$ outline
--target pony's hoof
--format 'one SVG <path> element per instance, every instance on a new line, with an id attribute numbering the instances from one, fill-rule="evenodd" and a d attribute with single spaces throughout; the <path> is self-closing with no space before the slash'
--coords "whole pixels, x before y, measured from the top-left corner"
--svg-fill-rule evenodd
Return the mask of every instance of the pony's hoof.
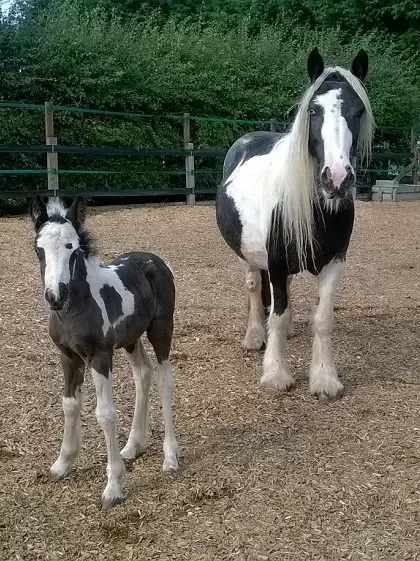
<path id="1" fill-rule="evenodd" d="M 266 343 L 266 335 L 264 329 L 250 328 L 252 329 L 248 330 L 242 343 L 243 348 L 249 350 L 257 350 L 257 351 L 261 350 Z"/>
<path id="2" fill-rule="evenodd" d="M 311 372 L 310 392 L 314 395 L 322 402 L 330 402 L 339 399 L 343 395 L 344 387 L 338 378 L 335 368 L 327 376 L 325 372 L 322 372 L 323 376 L 320 376 L 321 371 L 318 371 L 316 376 Z"/>
<path id="3" fill-rule="evenodd" d="M 293 338 L 295 334 L 295 330 L 293 325 L 289 325 L 286 330 L 287 338 L 289 339 Z"/>

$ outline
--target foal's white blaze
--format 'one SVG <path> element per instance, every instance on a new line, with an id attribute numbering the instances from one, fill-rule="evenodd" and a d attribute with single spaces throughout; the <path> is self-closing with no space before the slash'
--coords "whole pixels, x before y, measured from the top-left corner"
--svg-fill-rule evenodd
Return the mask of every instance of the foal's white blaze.
<path id="1" fill-rule="evenodd" d="M 339 88 L 318 96 L 313 100 L 316 104 L 323 108 L 324 114 L 323 124 L 321 128 L 321 132 L 324 144 L 324 166 L 322 172 L 327 166 L 331 171 L 331 178 L 335 187 L 339 187 L 346 177 L 347 173 L 346 167 L 350 166 L 351 171 L 355 173 L 350 161 L 350 151 L 352 143 L 352 134 L 347 124 L 346 119 L 342 116 L 341 111 L 342 100 L 341 97 L 342 90 Z"/>
<path id="2" fill-rule="evenodd" d="M 59 298 L 59 283 L 68 284 L 71 278 L 70 263 L 70 258 L 74 250 L 79 247 L 79 240 L 76 232 L 73 226 L 68 222 L 63 224 L 51 222 L 45 225 L 42 229 L 37 241 L 37 247 L 43 249 L 45 254 L 45 273 L 44 280 L 45 290 L 50 290 L 55 297 Z"/>

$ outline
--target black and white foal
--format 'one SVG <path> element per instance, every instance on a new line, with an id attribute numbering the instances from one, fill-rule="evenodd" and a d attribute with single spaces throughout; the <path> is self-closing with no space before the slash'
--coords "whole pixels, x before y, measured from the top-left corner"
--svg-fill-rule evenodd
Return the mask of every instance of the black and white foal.
<path id="1" fill-rule="evenodd" d="M 123 484 L 124 464 L 122 458 L 131 459 L 143 452 L 147 445 L 149 390 L 153 371 L 153 367 L 140 338 L 145 331 L 157 357 L 157 384 L 161 399 L 165 429 L 163 471 L 178 470 L 178 446 L 173 429 L 172 412 L 173 377 L 169 356 L 172 338 L 175 297 L 174 279 L 170 270 L 160 258 L 150 253 L 140 252 L 129 252 L 117 258 L 108 266 L 103 266 L 95 254 L 84 226 L 86 211 L 85 201 L 77 197 L 68 208 L 60 198 L 50 198 L 46 205 L 38 195 L 31 203 L 31 215 L 36 231 L 35 248 L 40 264 L 45 296 L 50 308 L 50 335 L 60 352 L 65 381 L 63 403 L 64 419 L 64 435 L 59 457 L 49 470 L 55 479 L 64 478 L 70 471 L 81 447 L 81 427 L 82 387 L 86 364 L 91 368 L 97 396 L 96 416 L 105 436 L 108 457 L 107 470 L 108 481 L 102 496 L 102 507 L 117 505 L 123 498 Z M 114 349 L 123 348 L 132 366 L 136 390 L 136 400 L 133 422 L 127 444 L 120 453 L 116 436 L 117 414 L 113 403 L 112 384 L 112 361 Z"/>
<path id="2" fill-rule="evenodd" d="M 302 99 L 290 132 L 284 136 L 267 132 L 252 133 L 240 138 L 230 149 L 224 161 L 224 178 L 218 192 L 216 212 L 219 229 L 226 242 L 240 257 L 245 267 L 249 306 L 249 322 L 243 345 L 247 349 L 259 349 L 266 342 L 264 304 L 271 304 L 268 326 L 268 337 L 263 366 L 262 386 L 271 389 L 287 389 L 295 383 L 285 356 L 286 336 L 293 332 L 289 294 L 289 285 L 293 275 L 306 270 L 319 277 L 319 301 L 314 320 L 314 339 L 310 378 L 311 392 L 322 398 L 334 398 L 341 394 L 343 387 L 338 377 L 332 354 L 333 300 L 344 270 L 346 254 L 353 228 L 356 155 L 366 161 L 370 155 L 373 121 L 371 108 L 363 83 L 368 67 L 368 57 L 362 49 L 353 61 L 350 71 L 337 67 L 324 68 L 323 59 L 315 48 L 309 55 L 308 66 L 311 83 Z"/>

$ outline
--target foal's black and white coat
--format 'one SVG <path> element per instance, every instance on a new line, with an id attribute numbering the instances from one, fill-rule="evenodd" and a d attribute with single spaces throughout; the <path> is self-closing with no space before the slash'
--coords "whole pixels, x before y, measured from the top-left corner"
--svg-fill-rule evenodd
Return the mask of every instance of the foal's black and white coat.
<path id="1" fill-rule="evenodd" d="M 344 270 L 346 254 L 353 228 L 356 155 L 365 160 L 369 157 L 373 125 L 372 111 L 363 83 L 368 67 L 367 55 L 362 49 L 354 60 L 350 72 L 340 67 L 326 68 L 318 51 L 314 49 L 307 60 L 311 84 L 303 97 L 290 132 L 285 136 L 267 132 L 250 133 L 241 138 L 230 148 L 224 163 L 224 178 L 218 192 L 216 212 L 218 225 L 224 239 L 244 262 L 249 305 L 249 322 L 243 345 L 247 349 L 259 349 L 266 342 L 264 304 L 271 303 L 266 347 L 261 384 L 268 389 L 287 389 L 295 383 L 285 356 L 286 336 L 293 333 L 289 289 L 291 277 L 304 269 L 319 277 L 319 301 L 314 320 L 314 339 L 310 378 L 310 391 L 322 398 L 333 398 L 341 394 L 343 387 L 338 377 L 332 354 L 333 299 Z"/>
<path id="2" fill-rule="evenodd" d="M 157 357 L 157 384 L 161 399 L 165 429 L 163 471 L 178 470 L 178 446 L 173 429 L 172 412 L 173 377 L 169 356 L 173 331 L 173 318 L 175 302 L 175 287 L 172 273 L 159 257 L 147 252 L 129 252 L 117 258 L 108 266 L 103 266 L 94 252 L 89 236 L 84 227 L 86 210 L 85 202 L 78 197 L 68 208 L 60 198 L 51 198 L 46 205 L 38 195 L 31 203 L 31 215 L 36 230 L 35 249 L 40 262 L 45 297 L 50 307 L 50 335 L 60 352 L 65 381 L 64 397 L 62 402 L 65 419 L 63 440 L 59 457 L 49 470 L 55 479 L 64 478 L 70 471 L 81 447 L 81 427 L 82 387 L 86 364 L 91 368 L 97 396 L 96 416 L 105 436 L 108 459 L 107 469 L 108 481 L 102 496 L 102 505 L 109 508 L 123 500 L 123 482 L 124 466 L 122 458 L 131 459 L 143 452 L 147 445 L 148 433 L 148 403 L 153 367 L 140 338 L 145 331 Z M 113 403 L 112 386 L 112 361 L 114 349 L 123 348 L 132 366 L 136 390 L 136 401 L 133 421 L 127 444 L 120 453 L 116 436 L 117 414 Z"/>

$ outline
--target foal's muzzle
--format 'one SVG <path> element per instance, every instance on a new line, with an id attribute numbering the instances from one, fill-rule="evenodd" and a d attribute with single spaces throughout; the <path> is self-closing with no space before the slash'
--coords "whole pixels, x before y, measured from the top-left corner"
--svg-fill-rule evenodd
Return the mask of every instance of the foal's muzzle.
<path id="1" fill-rule="evenodd" d="M 51 310 L 58 311 L 62 310 L 68 298 L 68 287 L 63 283 L 59 283 L 59 296 L 55 295 L 51 289 L 45 289 L 45 298 L 49 305 Z"/>
<path id="2" fill-rule="evenodd" d="M 331 169 L 328 167 L 324 168 L 321 174 L 321 185 L 327 198 L 330 199 L 338 199 L 342 198 L 346 196 L 349 189 L 354 185 L 355 177 L 351 167 L 347 165 L 345 169 L 346 171 L 346 175 L 339 185 L 335 184 L 332 177 Z"/>

